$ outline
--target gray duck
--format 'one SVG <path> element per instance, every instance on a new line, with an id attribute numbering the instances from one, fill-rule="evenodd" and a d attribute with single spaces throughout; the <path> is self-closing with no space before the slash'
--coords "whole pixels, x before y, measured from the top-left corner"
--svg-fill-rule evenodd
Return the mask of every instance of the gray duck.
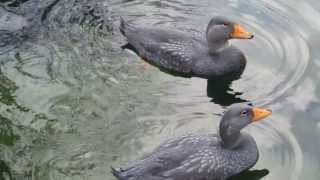
<path id="1" fill-rule="evenodd" d="M 126 38 L 128 42 L 126 47 L 133 50 L 135 52 L 144 60 L 149 63 L 156 66 L 161 70 L 177 76 L 188 77 L 198 77 L 213 80 L 232 80 L 239 79 L 245 68 L 246 64 L 246 59 L 242 51 L 229 43 L 229 39 L 252 39 L 253 35 L 245 30 L 241 25 L 223 17 L 213 17 L 209 23 L 205 35 L 197 35 L 181 31 L 152 27 L 140 26 L 124 21 L 121 17 L 120 27 L 120 31 Z"/>
<path id="2" fill-rule="evenodd" d="M 258 149 L 255 141 L 251 135 L 240 131 L 245 127 L 250 124 L 261 120 L 272 114 L 271 110 L 253 107 L 251 103 L 238 103 L 230 106 L 224 114 L 220 123 L 219 134 L 197 135 L 187 135 L 166 141 L 159 146 L 152 152 L 122 168 L 117 170 L 112 167 L 112 174 L 120 180 L 224 180 L 232 176 L 236 175 L 249 169 L 255 165 L 258 159 Z"/>

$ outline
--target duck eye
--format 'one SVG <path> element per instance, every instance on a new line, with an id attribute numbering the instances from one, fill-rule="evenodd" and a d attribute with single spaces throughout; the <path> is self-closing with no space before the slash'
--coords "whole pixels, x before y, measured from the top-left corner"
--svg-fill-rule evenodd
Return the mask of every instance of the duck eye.
<path id="1" fill-rule="evenodd" d="M 248 111 L 244 110 L 245 111 L 241 111 L 240 115 L 242 116 L 246 116 L 248 113 Z"/>

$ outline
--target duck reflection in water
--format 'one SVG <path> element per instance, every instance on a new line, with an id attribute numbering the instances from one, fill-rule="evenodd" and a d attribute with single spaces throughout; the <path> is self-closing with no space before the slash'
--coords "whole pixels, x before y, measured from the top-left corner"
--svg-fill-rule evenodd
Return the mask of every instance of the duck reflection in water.
<path id="1" fill-rule="evenodd" d="M 268 175 L 269 174 L 269 170 L 265 169 L 260 169 L 262 170 L 249 170 L 241 173 L 235 176 L 228 178 L 228 180 L 259 180 Z"/>
<path id="2" fill-rule="evenodd" d="M 221 81 L 217 80 L 207 80 L 207 96 L 213 99 L 210 101 L 213 102 L 222 106 L 228 106 L 234 103 L 248 102 L 248 101 L 239 97 L 237 97 L 243 93 L 239 92 L 234 92 L 234 90 L 230 88 L 232 81 L 228 81 L 222 80 Z"/>

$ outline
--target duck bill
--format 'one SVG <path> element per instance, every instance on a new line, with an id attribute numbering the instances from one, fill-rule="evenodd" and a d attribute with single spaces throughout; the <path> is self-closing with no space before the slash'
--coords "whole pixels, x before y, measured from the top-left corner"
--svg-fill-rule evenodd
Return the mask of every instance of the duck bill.
<path id="1" fill-rule="evenodd" d="M 238 39 L 252 39 L 254 37 L 253 34 L 250 33 L 246 31 L 243 27 L 238 24 L 235 24 L 233 27 L 233 32 L 231 34 L 231 38 Z"/>
<path id="2" fill-rule="evenodd" d="M 271 115 L 272 113 L 272 111 L 267 109 L 257 108 L 252 108 L 253 113 L 252 122 L 256 122 L 261 120 Z"/>

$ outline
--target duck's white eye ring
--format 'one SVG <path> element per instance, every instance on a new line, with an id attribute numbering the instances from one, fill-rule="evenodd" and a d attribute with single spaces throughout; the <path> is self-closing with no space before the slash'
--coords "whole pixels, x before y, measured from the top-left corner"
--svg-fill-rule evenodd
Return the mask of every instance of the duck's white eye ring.
<path id="1" fill-rule="evenodd" d="M 241 116 L 246 116 L 248 113 L 248 111 L 246 110 L 242 111 L 240 113 Z"/>

